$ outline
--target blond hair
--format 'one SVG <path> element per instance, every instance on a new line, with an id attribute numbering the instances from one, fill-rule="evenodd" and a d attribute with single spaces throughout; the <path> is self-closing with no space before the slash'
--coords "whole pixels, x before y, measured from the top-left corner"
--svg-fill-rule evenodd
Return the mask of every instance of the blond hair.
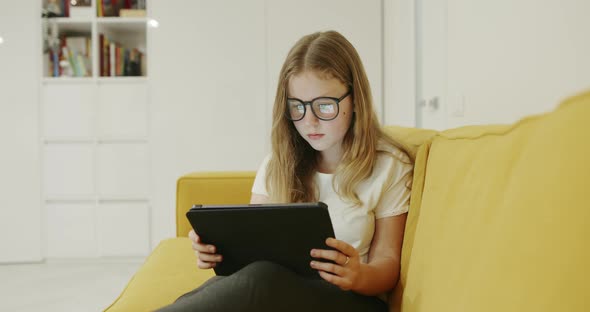
<path id="1" fill-rule="evenodd" d="M 358 53 L 349 41 L 337 31 L 316 32 L 301 38 L 290 50 L 280 72 L 274 105 L 271 137 L 272 153 L 267 169 L 266 184 L 271 202 L 311 202 L 319 200 L 313 177 L 316 168 L 318 153 L 300 136 L 292 122 L 286 118 L 286 103 L 289 80 L 294 76 L 307 71 L 313 71 L 322 77 L 338 79 L 352 91 L 354 114 L 349 128 L 342 141 L 343 156 L 335 172 L 333 183 L 337 192 L 342 199 L 350 201 L 357 205 L 363 204 L 355 191 L 359 184 L 370 176 L 377 160 L 379 142 L 385 142 L 404 150 L 382 131 L 373 108 L 373 102 L 368 79 Z"/>

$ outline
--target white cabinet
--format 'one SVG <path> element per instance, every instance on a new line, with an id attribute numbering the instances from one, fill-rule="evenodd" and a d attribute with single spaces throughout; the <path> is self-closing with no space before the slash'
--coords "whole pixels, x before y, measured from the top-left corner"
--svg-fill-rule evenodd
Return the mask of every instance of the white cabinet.
<path id="1" fill-rule="evenodd" d="M 88 16 L 51 18 L 42 21 L 49 37 L 56 34 L 61 50 L 54 49 L 42 55 L 42 74 L 40 90 L 42 179 L 42 197 L 47 257 L 143 256 L 149 252 L 150 179 L 149 112 L 149 85 L 147 73 L 148 21 L 147 17 L 101 17 L 99 7 L 103 1 L 91 1 L 90 12 L 97 12 Z M 57 68 L 52 60 L 56 58 L 61 59 Z M 59 57 L 51 55 L 58 50 Z"/>

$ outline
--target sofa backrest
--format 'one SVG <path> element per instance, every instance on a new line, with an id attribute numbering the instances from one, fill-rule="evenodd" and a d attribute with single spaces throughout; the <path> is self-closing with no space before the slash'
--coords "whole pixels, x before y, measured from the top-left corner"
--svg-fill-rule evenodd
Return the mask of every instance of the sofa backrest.
<path id="1" fill-rule="evenodd" d="M 471 126 L 445 131 L 435 136 L 430 144 L 422 145 L 417 157 L 427 157 L 423 177 L 415 173 L 414 192 L 421 191 L 418 205 L 411 205 L 404 240 L 401 278 L 392 301 L 392 311 L 414 312 L 423 311 L 590 311 L 590 300 L 587 294 L 590 270 L 590 197 L 587 192 L 590 181 L 590 91 L 567 100 L 553 112 L 524 119 L 511 126 Z"/>
<path id="2" fill-rule="evenodd" d="M 191 227 L 186 218 L 185 213 L 195 204 L 242 204 L 250 202 L 251 190 L 256 172 L 252 171 L 246 172 L 229 172 L 206 172 L 190 173 L 179 178 L 177 182 L 176 207 L 176 233 L 177 237 L 186 237 L 187 234 Z M 384 128 L 385 132 L 399 142 L 412 158 L 415 158 L 419 148 L 423 142 L 432 138 L 436 131 L 390 126 Z"/>
<path id="3" fill-rule="evenodd" d="M 177 180 L 176 220 L 176 233 L 177 237 L 186 237 L 191 228 L 185 214 L 194 204 L 218 205 L 216 204 L 244 204 L 250 202 L 252 184 L 254 180 L 256 172 L 201 172 L 184 175 Z"/>

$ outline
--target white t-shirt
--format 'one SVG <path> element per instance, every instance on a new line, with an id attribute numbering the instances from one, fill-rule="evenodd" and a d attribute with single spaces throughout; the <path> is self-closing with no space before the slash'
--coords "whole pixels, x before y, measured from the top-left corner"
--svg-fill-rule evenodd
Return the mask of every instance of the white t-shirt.
<path id="1" fill-rule="evenodd" d="M 327 204 L 336 238 L 348 243 L 357 249 L 363 263 L 367 263 L 369 249 L 374 233 L 376 219 L 399 215 L 408 212 L 413 167 L 410 163 L 408 156 L 395 147 L 380 146 L 379 150 L 385 150 L 390 152 L 379 152 L 376 164 L 370 177 L 358 185 L 357 194 L 364 205 L 356 206 L 352 203 L 344 202 L 334 190 L 332 184 L 333 174 L 327 174 L 316 172 L 314 178 L 319 190 L 319 200 Z M 257 173 L 251 193 L 268 196 L 266 185 L 266 168 L 271 156 L 269 154 L 264 160 Z M 390 184 L 389 177 L 395 182 Z"/>

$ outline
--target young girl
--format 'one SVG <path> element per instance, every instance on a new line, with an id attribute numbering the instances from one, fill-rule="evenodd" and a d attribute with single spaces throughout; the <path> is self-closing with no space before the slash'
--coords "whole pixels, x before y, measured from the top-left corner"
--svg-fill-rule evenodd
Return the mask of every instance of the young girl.
<path id="1" fill-rule="evenodd" d="M 251 203 L 307 202 L 324 201 L 328 206 L 336 237 L 327 239 L 326 244 L 336 250 L 309 250 L 314 260 L 309 264 L 323 278 L 318 280 L 305 279 L 277 264 L 263 261 L 252 263 L 227 278 L 217 276 L 160 311 L 388 311 L 385 296 L 396 284 L 399 276 L 401 247 L 406 216 L 408 210 L 413 167 L 410 158 L 395 142 L 382 132 L 374 111 L 368 79 L 356 50 L 342 35 L 334 31 L 310 34 L 300 39 L 290 51 L 281 70 L 273 112 L 272 138 L 272 153 L 265 159 L 258 172 L 252 190 Z M 189 235 L 198 258 L 198 267 L 202 269 L 214 268 L 224 258 L 215 252 L 215 246 L 202 243 L 192 230 Z"/>

